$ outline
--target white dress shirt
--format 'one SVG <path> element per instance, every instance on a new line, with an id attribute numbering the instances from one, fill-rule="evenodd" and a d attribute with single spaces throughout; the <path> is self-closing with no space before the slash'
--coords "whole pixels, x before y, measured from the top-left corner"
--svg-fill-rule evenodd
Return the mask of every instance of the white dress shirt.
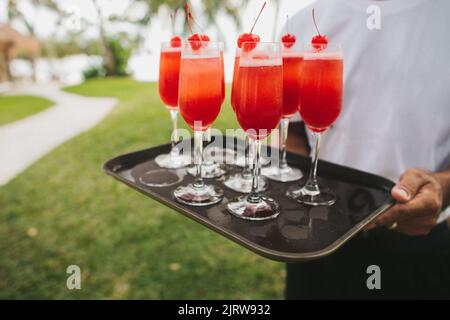
<path id="1" fill-rule="evenodd" d="M 419 168 L 435 172 L 448 169 L 450 164 L 450 20 L 448 16 L 450 9 L 450 0 L 387 0 L 383 1 L 361 0 L 319 0 L 312 5 L 302 10 L 290 19 L 290 31 L 296 35 L 299 42 L 309 42 L 316 33 L 311 16 L 312 6 L 316 11 L 316 18 L 321 33 L 328 36 L 330 44 L 341 44 L 344 52 L 344 92 L 342 113 L 332 128 L 324 134 L 320 158 L 329 161 L 380 175 L 395 181 L 409 168 Z M 369 30 L 367 23 L 374 8 L 367 12 L 371 5 L 376 5 L 380 10 L 380 29 Z M 440 216 L 440 222 L 450 215 L 450 210 Z"/>

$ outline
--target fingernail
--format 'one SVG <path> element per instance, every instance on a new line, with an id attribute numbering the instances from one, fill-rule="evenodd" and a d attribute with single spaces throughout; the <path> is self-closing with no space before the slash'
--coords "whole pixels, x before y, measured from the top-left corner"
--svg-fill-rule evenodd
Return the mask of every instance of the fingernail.
<path id="1" fill-rule="evenodd" d="M 410 195 L 408 191 L 401 187 L 396 187 L 396 190 L 397 194 L 406 200 L 409 200 L 410 199 Z"/>

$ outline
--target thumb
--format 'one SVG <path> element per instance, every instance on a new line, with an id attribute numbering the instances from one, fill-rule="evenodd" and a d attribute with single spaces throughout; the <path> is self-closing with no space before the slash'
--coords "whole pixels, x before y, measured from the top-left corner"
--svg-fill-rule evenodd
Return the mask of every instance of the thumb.
<path id="1" fill-rule="evenodd" d="M 413 199 L 423 185 L 427 184 L 427 180 L 423 177 L 423 173 L 418 170 L 409 170 L 404 173 L 401 177 L 399 181 L 393 188 L 391 192 L 392 197 L 399 203 L 405 203 Z"/>

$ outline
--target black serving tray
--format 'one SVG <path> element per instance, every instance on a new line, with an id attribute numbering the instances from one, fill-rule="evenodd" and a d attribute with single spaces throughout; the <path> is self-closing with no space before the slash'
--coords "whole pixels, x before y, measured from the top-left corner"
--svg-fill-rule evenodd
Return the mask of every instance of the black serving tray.
<path id="1" fill-rule="evenodd" d="M 337 193 L 338 199 L 333 207 L 312 207 L 304 206 L 286 197 L 285 193 L 288 187 L 299 182 L 281 183 L 270 181 L 270 186 L 266 194 L 279 202 L 282 211 L 277 219 L 258 222 L 242 220 L 233 216 L 227 212 L 226 207 L 228 200 L 241 195 L 223 186 L 223 179 L 207 179 L 208 183 L 221 186 L 226 193 L 222 203 L 208 207 L 192 207 L 178 203 L 171 194 L 178 185 L 190 183 L 194 179 L 183 169 L 175 171 L 183 180 L 175 186 L 160 188 L 147 187 L 139 182 L 139 177 L 153 169 L 159 169 L 153 160 L 157 155 L 169 152 L 170 144 L 153 148 L 120 156 L 105 163 L 104 171 L 116 179 L 188 217 L 260 255 L 274 260 L 288 262 L 301 262 L 323 257 L 331 254 L 360 231 L 380 214 L 395 204 L 389 193 L 394 183 L 382 177 L 323 161 L 319 161 L 319 178 Z M 288 161 L 291 166 L 300 168 L 304 173 L 308 173 L 311 159 L 299 155 L 288 153 Z M 231 173 L 239 172 L 241 168 L 228 166 L 227 170 Z"/>

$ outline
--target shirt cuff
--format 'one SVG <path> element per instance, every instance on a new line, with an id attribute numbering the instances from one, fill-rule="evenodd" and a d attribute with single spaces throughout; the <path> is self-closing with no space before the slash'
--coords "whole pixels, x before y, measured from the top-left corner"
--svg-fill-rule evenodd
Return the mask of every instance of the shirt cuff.
<path id="1" fill-rule="evenodd" d="M 438 224 L 443 222 L 449 219 L 450 219 L 450 206 L 446 208 L 440 215 L 437 222 L 438 222 Z"/>

